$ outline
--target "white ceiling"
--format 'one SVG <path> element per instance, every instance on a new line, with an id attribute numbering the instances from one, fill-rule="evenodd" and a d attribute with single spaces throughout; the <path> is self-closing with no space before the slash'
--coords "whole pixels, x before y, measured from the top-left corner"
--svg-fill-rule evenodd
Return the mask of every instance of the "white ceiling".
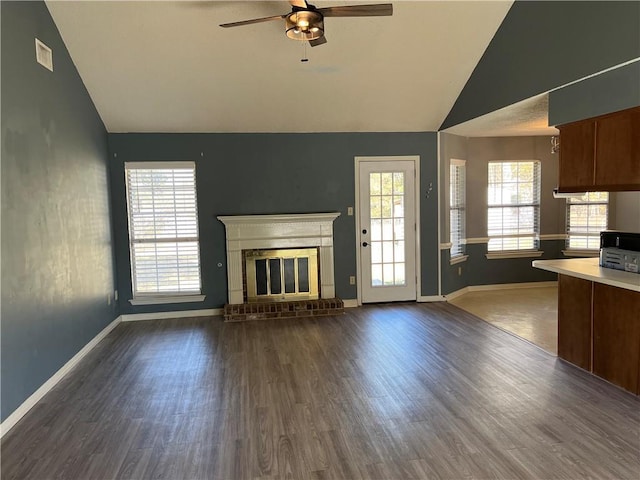
<path id="1" fill-rule="evenodd" d="M 511 5 L 512 1 L 393 1 L 394 13 L 392 17 L 325 18 L 326 45 L 306 49 L 309 62 L 301 63 L 304 43 L 286 38 L 283 20 L 228 29 L 217 26 L 223 23 L 286 13 L 291 10 L 288 1 L 256 2 L 226 1 L 139 2 L 119 1 L 47 1 L 47 5 L 76 66 L 109 132 L 291 132 L 436 131 L 442 123 Z M 315 1 L 317 7 L 382 2 L 370 1 Z"/>

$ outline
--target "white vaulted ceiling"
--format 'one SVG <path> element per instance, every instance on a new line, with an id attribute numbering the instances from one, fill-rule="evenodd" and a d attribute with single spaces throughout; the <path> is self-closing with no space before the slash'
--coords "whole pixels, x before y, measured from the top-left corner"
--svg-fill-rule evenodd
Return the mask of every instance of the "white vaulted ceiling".
<path id="1" fill-rule="evenodd" d="M 289 2 L 191 1 L 174 2 L 84 1 L 47 1 L 47 5 L 76 66 L 109 132 L 286 132 L 437 131 L 513 2 L 509 1 L 393 1 L 394 13 L 392 17 L 325 18 L 327 44 L 306 50 L 309 61 L 302 64 L 303 44 L 285 37 L 283 20 L 228 29 L 219 28 L 218 24 L 290 12 Z M 368 1 L 315 1 L 317 7 L 384 2 Z"/>

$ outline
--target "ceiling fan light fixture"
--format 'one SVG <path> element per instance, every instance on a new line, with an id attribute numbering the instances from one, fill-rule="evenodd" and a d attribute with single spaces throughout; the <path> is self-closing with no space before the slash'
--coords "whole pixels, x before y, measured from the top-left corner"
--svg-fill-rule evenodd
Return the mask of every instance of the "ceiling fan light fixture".
<path id="1" fill-rule="evenodd" d="M 305 10 L 295 11 L 286 16 L 286 35 L 290 38 L 296 40 L 305 41 L 317 39 L 324 35 L 324 28 L 323 15 L 318 12 Z"/>

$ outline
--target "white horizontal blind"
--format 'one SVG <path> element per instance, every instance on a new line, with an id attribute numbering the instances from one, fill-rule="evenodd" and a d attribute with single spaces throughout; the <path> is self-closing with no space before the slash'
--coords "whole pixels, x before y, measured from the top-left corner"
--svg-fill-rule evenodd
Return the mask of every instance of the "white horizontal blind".
<path id="1" fill-rule="evenodd" d="M 599 249 L 600 245 L 600 232 L 607 229 L 608 221 L 608 208 L 609 194 L 606 192 L 589 192 L 582 196 L 576 197 L 571 197 L 567 199 L 567 230 L 568 236 L 566 245 L 568 249 L 593 250 Z"/>
<path id="2" fill-rule="evenodd" d="M 540 161 L 502 161 L 488 163 L 488 251 L 508 251 L 537 249 L 539 241 L 540 178 Z"/>
<path id="3" fill-rule="evenodd" d="M 134 162 L 125 164 L 129 221 L 129 232 L 132 266 L 133 296 L 158 295 L 199 294 L 201 290 L 197 204 L 195 177 L 195 164 L 191 162 Z"/>
<path id="4" fill-rule="evenodd" d="M 465 234 L 465 180 L 465 161 L 452 159 L 450 165 L 450 240 L 451 246 L 450 253 L 451 257 L 459 256 L 464 254 L 464 246 L 462 241 Z"/>

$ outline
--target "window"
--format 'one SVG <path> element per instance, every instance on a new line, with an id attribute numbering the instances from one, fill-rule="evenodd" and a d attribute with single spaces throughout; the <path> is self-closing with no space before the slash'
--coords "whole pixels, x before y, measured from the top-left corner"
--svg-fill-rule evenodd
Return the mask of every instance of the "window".
<path id="1" fill-rule="evenodd" d="M 488 252 L 528 250 L 534 250 L 538 248 L 540 195 L 540 161 L 507 161 L 505 162 L 489 162 L 488 169 Z"/>
<path id="2" fill-rule="evenodd" d="M 576 250 L 597 250 L 600 246 L 600 232 L 607 229 L 608 217 L 608 204 L 609 196 L 607 192 L 590 192 L 578 197 L 571 197 L 567 199 L 567 232 L 568 236 L 566 245 L 567 249 Z"/>
<path id="3" fill-rule="evenodd" d="M 451 257 L 460 256 L 464 254 L 464 248 L 463 241 L 465 234 L 465 161 L 461 160 L 451 159 L 450 168 L 450 240 L 451 244 L 450 253 Z"/>
<path id="4" fill-rule="evenodd" d="M 195 179 L 195 164 L 191 162 L 131 162 L 125 164 L 133 290 L 133 297 L 161 296 L 198 295 L 201 290 L 197 207 Z"/>

